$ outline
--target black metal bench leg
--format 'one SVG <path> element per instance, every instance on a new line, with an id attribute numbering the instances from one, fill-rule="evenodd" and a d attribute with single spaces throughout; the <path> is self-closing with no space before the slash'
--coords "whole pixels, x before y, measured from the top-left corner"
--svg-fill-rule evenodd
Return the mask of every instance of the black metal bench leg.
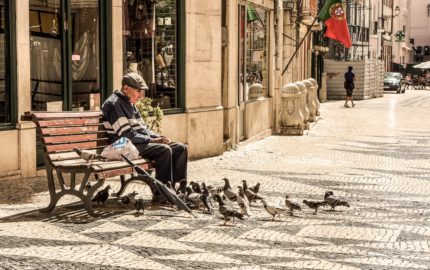
<path id="1" fill-rule="evenodd" d="M 118 192 L 110 194 L 113 195 L 111 196 L 117 197 L 121 196 L 123 192 L 124 192 L 126 187 L 130 181 L 128 180 L 126 180 L 126 176 L 125 175 L 121 175 L 120 178 L 120 190 L 119 188 Z"/>
<path id="2" fill-rule="evenodd" d="M 96 183 L 88 190 L 87 194 L 83 194 L 83 192 L 78 192 L 78 197 L 81 199 L 88 214 L 94 217 L 99 217 L 100 215 L 94 212 L 92 205 L 92 200 L 94 192 L 98 190 L 104 183 L 105 182 L 105 178 L 98 178 Z M 88 179 L 89 175 L 90 174 L 85 174 L 85 178 L 83 180 L 83 184 L 84 182 L 86 183 Z"/>
<path id="3" fill-rule="evenodd" d="M 61 196 L 58 195 L 55 190 L 55 186 L 53 173 L 53 169 L 49 169 L 47 168 L 48 188 L 50 195 L 50 202 L 48 206 L 49 207 L 44 208 L 39 210 L 39 212 L 44 213 L 48 213 L 52 211 L 55 207 L 58 201 L 58 200 Z"/>

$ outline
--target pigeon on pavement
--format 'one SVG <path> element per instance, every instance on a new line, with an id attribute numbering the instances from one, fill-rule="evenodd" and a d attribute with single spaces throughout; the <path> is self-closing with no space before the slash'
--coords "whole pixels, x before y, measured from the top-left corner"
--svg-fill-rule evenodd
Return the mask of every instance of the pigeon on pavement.
<path id="1" fill-rule="evenodd" d="M 336 206 L 344 206 L 349 208 L 350 206 L 350 205 L 347 201 L 335 198 L 334 196 L 333 198 L 334 193 L 331 191 L 327 191 L 324 195 L 324 201 L 330 206 L 332 211 L 334 211 Z"/>
<path id="2" fill-rule="evenodd" d="M 137 194 L 134 190 L 132 193 L 129 193 L 124 196 L 121 198 L 121 202 L 126 205 L 134 204 L 135 200 L 135 198 L 138 193 Z"/>
<path id="3" fill-rule="evenodd" d="M 223 189 L 223 191 L 227 198 L 231 201 L 236 201 L 237 197 L 237 195 L 232 189 L 230 185 L 229 179 L 225 178 L 223 178 L 223 179 L 225 183 Z"/>
<path id="4" fill-rule="evenodd" d="M 237 198 L 237 202 L 241 209 L 241 213 L 248 216 L 251 216 L 251 212 L 250 210 L 249 203 L 248 199 L 245 194 L 242 186 L 238 186 L 239 191 L 238 194 Z"/>
<path id="5" fill-rule="evenodd" d="M 104 204 L 107 200 L 109 196 L 109 189 L 111 188 L 110 185 L 107 185 L 104 189 L 99 191 L 94 197 L 92 200 L 93 202 L 97 202 L 97 204 L 101 203 Z"/>
<path id="6" fill-rule="evenodd" d="M 287 208 L 291 211 L 291 215 L 293 215 L 293 212 L 294 210 L 301 211 L 301 208 L 299 204 L 295 202 L 294 202 L 290 199 L 289 195 L 286 195 L 285 202 Z"/>
<path id="7" fill-rule="evenodd" d="M 229 221 L 232 217 L 232 222 L 234 225 L 234 218 L 238 218 L 242 220 L 244 219 L 244 216 L 243 215 L 232 208 L 225 204 L 223 200 L 219 194 L 215 194 L 214 197 L 214 199 L 218 202 L 219 206 L 219 211 L 224 217 L 224 226 L 225 226 L 227 221 Z"/>
<path id="8" fill-rule="evenodd" d="M 269 204 L 263 199 L 261 200 L 266 211 L 271 215 L 272 215 L 272 219 L 273 221 L 275 217 L 278 216 L 280 220 L 280 216 L 281 214 L 285 214 L 289 211 L 284 208 L 283 207 L 272 204 Z"/>
<path id="9" fill-rule="evenodd" d="M 319 207 L 324 206 L 325 206 L 328 204 L 324 201 L 313 201 L 303 200 L 303 203 L 307 205 L 310 208 L 315 210 L 314 215 L 316 215 Z"/>
<path id="10" fill-rule="evenodd" d="M 140 210 L 142 210 L 142 215 L 144 212 L 145 206 L 145 202 L 143 198 L 138 198 L 138 199 L 134 201 L 134 205 L 136 210 L 137 210 L 137 213 L 140 213 Z"/>
<path id="11" fill-rule="evenodd" d="M 246 180 L 242 180 L 243 186 L 243 188 L 244 192 L 248 199 L 249 203 L 250 206 L 251 204 L 251 202 L 254 201 L 258 200 L 262 200 L 264 199 L 253 191 L 248 188 Z"/>

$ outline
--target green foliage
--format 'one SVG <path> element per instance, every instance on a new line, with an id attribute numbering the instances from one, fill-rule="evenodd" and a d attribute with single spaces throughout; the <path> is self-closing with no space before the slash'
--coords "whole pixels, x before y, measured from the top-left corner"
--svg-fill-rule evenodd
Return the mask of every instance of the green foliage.
<path id="1" fill-rule="evenodd" d="M 135 105 L 149 129 L 157 133 L 160 133 L 161 129 L 161 122 L 163 118 L 163 112 L 161 108 L 157 105 L 156 107 L 152 106 L 152 104 L 153 100 L 151 98 L 145 97 L 137 101 Z"/>

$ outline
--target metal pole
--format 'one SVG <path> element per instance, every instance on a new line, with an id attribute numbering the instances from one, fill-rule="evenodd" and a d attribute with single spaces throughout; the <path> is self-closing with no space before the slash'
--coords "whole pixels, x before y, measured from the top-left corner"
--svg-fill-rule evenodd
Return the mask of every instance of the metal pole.
<path id="1" fill-rule="evenodd" d="M 297 53 L 299 49 L 303 43 L 307 36 L 311 30 L 312 25 L 314 25 L 314 24 L 318 18 L 318 16 L 316 16 L 314 20 L 310 26 L 309 25 L 307 31 L 305 35 L 300 42 L 290 59 L 286 66 L 283 70 L 281 75 L 283 75 L 288 68 L 292 61 L 294 57 Z"/>

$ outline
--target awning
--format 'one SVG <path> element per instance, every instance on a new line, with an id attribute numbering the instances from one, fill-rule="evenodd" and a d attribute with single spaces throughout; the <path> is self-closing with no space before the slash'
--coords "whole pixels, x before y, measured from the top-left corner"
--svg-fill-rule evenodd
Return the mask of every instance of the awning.
<path id="1" fill-rule="evenodd" d="M 430 69 L 430 61 L 426 61 L 428 62 L 423 62 L 419 64 L 413 66 L 413 68 L 426 69 Z"/>
<path id="2" fill-rule="evenodd" d="M 402 48 L 403 49 L 410 51 L 414 50 L 413 49 L 405 45 L 403 45 Z"/>

